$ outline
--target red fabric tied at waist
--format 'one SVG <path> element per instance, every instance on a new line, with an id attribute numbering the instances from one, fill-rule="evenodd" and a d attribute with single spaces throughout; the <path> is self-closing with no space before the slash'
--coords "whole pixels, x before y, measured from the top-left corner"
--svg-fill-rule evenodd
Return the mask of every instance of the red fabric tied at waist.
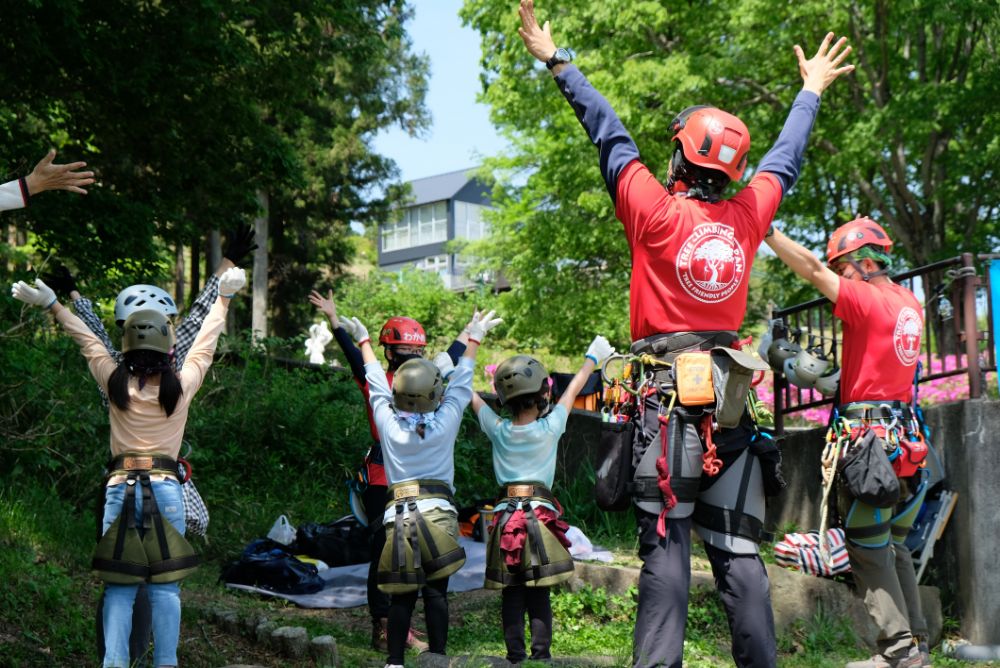
<path id="1" fill-rule="evenodd" d="M 500 539 L 500 548 L 503 555 L 505 565 L 509 568 L 520 568 L 522 564 L 523 551 L 527 536 L 527 519 L 523 510 L 519 507 L 512 514 L 505 524 Z M 535 515 L 552 533 L 567 550 L 571 547 L 571 543 L 565 534 L 569 527 L 567 523 L 560 519 L 559 515 L 550 509 L 542 506 L 532 509 Z M 493 531 L 501 514 L 497 514 L 491 527 Z"/>

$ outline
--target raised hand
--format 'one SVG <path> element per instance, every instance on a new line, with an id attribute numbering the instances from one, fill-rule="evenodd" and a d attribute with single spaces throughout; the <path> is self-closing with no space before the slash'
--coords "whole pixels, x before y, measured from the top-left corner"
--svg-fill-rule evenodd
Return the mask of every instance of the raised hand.
<path id="1" fill-rule="evenodd" d="M 840 76 L 854 70 L 854 65 L 846 65 L 840 68 L 840 65 L 852 50 L 852 46 L 846 45 L 847 37 L 841 37 L 831 49 L 830 45 L 834 37 L 834 32 L 828 32 L 816 53 L 811 59 L 806 60 L 802 49 L 798 44 L 793 47 L 798 62 L 804 90 L 809 90 L 819 95 L 835 80 Z"/>
<path id="2" fill-rule="evenodd" d="M 36 165 L 31 173 L 25 179 L 29 194 L 35 195 L 48 190 L 60 189 L 86 195 L 87 191 L 82 187 L 94 183 L 93 171 L 80 172 L 74 171 L 85 167 L 86 163 L 81 161 L 67 164 L 52 164 L 57 152 L 52 148 Z"/>
<path id="3" fill-rule="evenodd" d="M 246 275 L 244 269 L 237 267 L 233 267 L 226 270 L 219 279 L 219 294 L 224 297 L 229 298 L 244 287 L 246 283 Z"/>
<path id="4" fill-rule="evenodd" d="M 248 224 L 227 232 L 227 243 L 222 256 L 229 260 L 235 265 L 239 265 L 250 253 L 258 248 L 258 246 L 255 241 L 255 231 L 253 225 Z"/>
<path id="5" fill-rule="evenodd" d="M 344 316 L 339 319 L 340 325 L 354 340 L 359 346 L 365 342 L 371 340 L 367 329 L 363 323 L 357 318 Z"/>
<path id="6" fill-rule="evenodd" d="M 40 279 L 36 277 L 35 282 L 36 287 L 32 287 L 23 281 L 18 281 L 13 284 L 11 289 L 11 293 L 13 297 L 27 304 L 49 308 L 57 301 L 54 291 L 49 287 Z"/>
<path id="7" fill-rule="evenodd" d="M 502 319 L 495 317 L 495 309 L 484 314 L 477 310 L 474 314 L 467 328 L 470 340 L 480 344 L 487 332 L 495 327 L 502 322 Z"/>
<path id="8" fill-rule="evenodd" d="M 533 0 L 521 0 L 519 10 L 521 25 L 518 32 L 529 52 L 540 61 L 545 62 L 554 55 L 557 49 L 550 33 L 550 22 L 546 21 L 543 26 L 539 26 L 535 16 Z"/>
<path id="9" fill-rule="evenodd" d="M 328 317 L 334 329 L 343 325 L 339 322 L 333 295 L 332 290 L 328 290 L 328 297 L 324 298 L 317 290 L 312 290 L 309 296 L 309 301 Z"/>
<path id="10" fill-rule="evenodd" d="M 611 346 L 609 342 L 605 337 L 599 335 L 594 338 L 584 356 L 594 361 L 595 365 L 600 366 L 602 362 L 615 353 L 615 349 Z"/>

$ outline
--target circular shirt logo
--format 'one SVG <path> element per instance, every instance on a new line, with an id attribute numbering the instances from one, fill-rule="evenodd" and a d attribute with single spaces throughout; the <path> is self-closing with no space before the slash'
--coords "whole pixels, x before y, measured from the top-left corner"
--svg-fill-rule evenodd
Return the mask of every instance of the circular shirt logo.
<path id="1" fill-rule="evenodd" d="M 746 265 L 743 250 L 736 240 L 733 228 L 719 223 L 710 223 L 697 226 L 678 252 L 676 266 L 679 281 L 684 290 L 696 300 L 707 303 L 719 302 L 728 298 L 739 288 L 746 270 Z"/>
<path id="2" fill-rule="evenodd" d="M 893 337 L 894 349 L 898 359 L 905 366 L 913 366 L 916 362 L 919 355 L 923 325 L 922 318 L 917 311 L 909 307 L 904 307 L 899 313 L 895 327 Z"/>

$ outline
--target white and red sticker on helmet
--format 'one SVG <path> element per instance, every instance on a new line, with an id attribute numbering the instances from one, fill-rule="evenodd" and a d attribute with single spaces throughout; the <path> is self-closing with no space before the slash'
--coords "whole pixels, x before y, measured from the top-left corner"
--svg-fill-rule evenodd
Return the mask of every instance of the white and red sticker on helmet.
<path id="1" fill-rule="evenodd" d="M 913 366 L 916 362 L 920 352 L 923 323 L 921 316 L 916 310 L 910 307 L 904 307 L 899 313 L 895 327 L 893 337 L 894 349 L 898 359 L 904 366 Z"/>
<path id="2" fill-rule="evenodd" d="M 678 252 L 676 266 L 679 282 L 687 293 L 701 302 L 712 303 L 726 300 L 740 287 L 746 271 L 746 264 L 743 249 L 736 240 L 734 229 L 721 223 L 707 223 L 696 227 Z"/>

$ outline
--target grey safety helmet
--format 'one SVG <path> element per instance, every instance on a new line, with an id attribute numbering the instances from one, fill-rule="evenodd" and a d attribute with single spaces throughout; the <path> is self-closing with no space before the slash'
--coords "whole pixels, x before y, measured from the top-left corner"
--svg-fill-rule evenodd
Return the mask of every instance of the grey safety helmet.
<path id="1" fill-rule="evenodd" d="M 440 371 L 430 360 L 422 359 L 411 359 L 402 364 L 394 373 L 392 390 L 394 406 L 397 410 L 416 413 L 426 413 L 435 411 L 440 404 L 443 397 L 443 379 Z"/>
<path id="2" fill-rule="evenodd" d="M 827 369 L 830 365 L 830 362 L 823 353 L 821 347 L 812 347 L 803 349 L 793 358 L 794 362 L 793 366 L 797 377 L 812 386 L 815 382 Z"/>
<path id="3" fill-rule="evenodd" d="M 159 310 L 147 309 L 133 312 L 125 321 L 123 328 L 123 334 L 122 353 L 138 350 L 148 350 L 168 354 L 173 350 L 175 340 L 173 328 L 167 316 Z"/>
<path id="4" fill-rule="evenodd" d="M 135 311 L 153 309 L 162 313 L 166 316 L 176 316 L 178 312 L 175 302 L 165 290 L 153 285 L 138 284 L 127 287 L 118 294 L 114 308 L 114 314 L 116 322 L 120 327 Z"/>
<path id="5" fill-rule="evenodd" d="M 767 351 L 767 358 L 773 369 L 777 371 L 783 371 L 785 361 L 792 359 L 801 351 L 801 346 L 797 343 L 790 341 L 783 336 L 772 341 Z"/>
<path id="6" fill-rule="evenodd" d="M 817 379 L 812 386 L 824 396 L 833 396 L 836 392 L 839 386 L 841 371 L 840 367 L 835 367 Z"/>
<path id="7" fill-rule="evenodd" d="M 498 366 L 494 375 L 494 383 L 496 391 L 501 403 L 506 404 L 510 399 L 539 392 L 544 386 L 548 378 L 548 373 L 539 361 L 529 356 L 523 355 L 517 355 L 506 360 Z"/>
<path id="8" fill-rule="evenodd" d="M 796 358 L 789 358 L 784 361 L 783 368 L 783 373 L 790 383 L 804 389 L 809 389 L 813 387 L 813 380 L 807 380 L 799 377 L 796 367 Z"/>

